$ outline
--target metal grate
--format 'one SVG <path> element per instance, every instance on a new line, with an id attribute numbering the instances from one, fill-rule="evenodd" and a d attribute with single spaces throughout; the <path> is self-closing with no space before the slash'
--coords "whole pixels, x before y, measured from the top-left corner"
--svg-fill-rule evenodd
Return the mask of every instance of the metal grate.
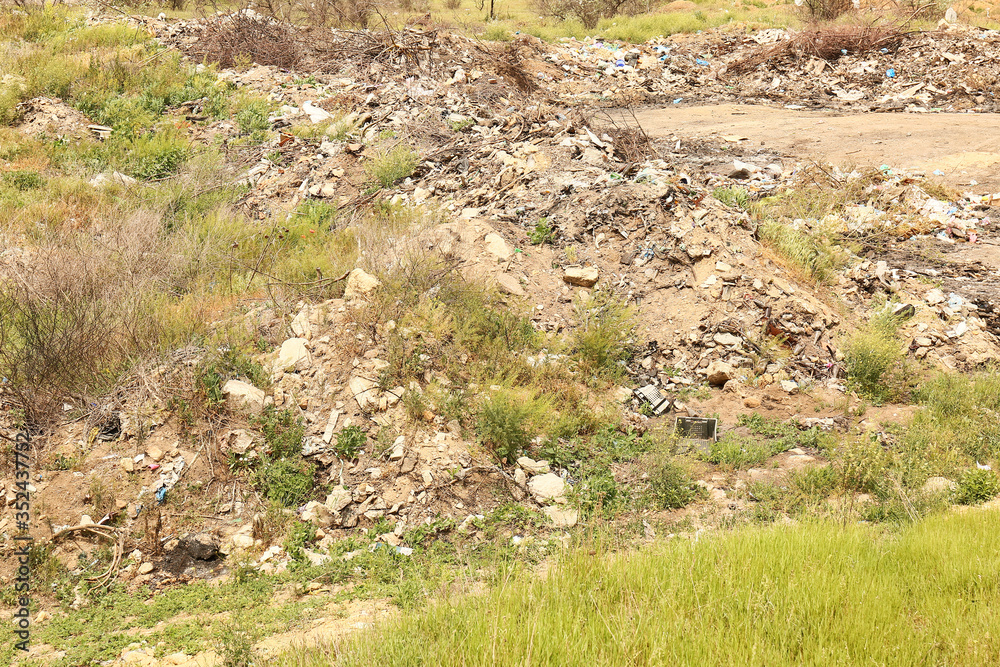
<path id="1" fill-rule="evenodd" d="M 666 411 L 670 406 L 672 401 L 663 395 L 657 387 L 653 385 L 647 385 L 632 391 L 637 398 L 650 404 L 653 415 L 659 415 Z"/>
<path id="2" fill-rule="evenodd" d="M 696 440 L 716 441 L 717 437 L 717 426 L 718 420 L 714 418 L 690 417 L 677 417 L 675 424 L 675 428 L 677 432 L 681 437 Z"/>

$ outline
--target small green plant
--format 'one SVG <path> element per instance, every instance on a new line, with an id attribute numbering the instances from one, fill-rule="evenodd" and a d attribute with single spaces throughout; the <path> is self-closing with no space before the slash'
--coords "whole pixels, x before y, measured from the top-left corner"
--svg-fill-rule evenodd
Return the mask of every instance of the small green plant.
<path id="1" fill-rule="evenodd" d="M 316 528 L 310 523 L 297 520 L 293 522 L 288 531 L 283 546 L 293 560 L 302 563 L 308 562 L 303 550 L 315 540 L 316 536 Z"/>
<path id="2" fill-rule="evenodd" d="M 13 170 L 3 174 L 3 181 L 9 184 L 18 190 L 25 191 L 39 189 L 44 185 L 44 181 L 41 175 L 37 172 L 24 170 Z"/>
<path id="3" fill-rule="evenodd" d="M 482 405 L 476 430 L 480 442 L 500 460 L 514 461 L 526 451 L 530 443 L 531 437 L 527 431 L 530 410 L 524 403 L 515 400 L 506 394 L 501 393 L 490 398 Z"/>
<path id="4" fill-rule="evenodd" d="M 992 470 L 988 469 L 975 468 L 967 471 L 960 479 L 954 493 L 954 500 L 957 504 L 966 505 L 980 504 L 996 497 L 1000 492 L 1000 480 Z"/>
<path id="5" fill-rule="evenodd" d="M 226 401 L 221 388 L 230 379 L 243 379 L 260 388 L 268 386 L 269 379 L 263 367 L 248 356 L 237 345 L 223 344 L 216 355 L 209 358 L 196 372 L 196 383 L 210 409 L 217 409 Z"/>
<path id="6" fill-rule="evenodd" d="M 257 663 L 257 654 L 254 648 L 255 635 L 252 629 L 252 623 L 245 617 L 244 612 L 238 612 L 233 619 L 223 623 L 222 631 L 217 634 L 217 648 L 222 655 L 224 667 L 248 667 Z"/>
<path id="7" fill-rule="evenodd" d="M 266 100 L 260 99 L 248 98 L 237 103 L 234 118 L 242 134 L 248 136 L 254 143 L 261 143 L 266 137 L 266 133 L 270 126 L 269 118 L 270 106 Z"/>
<path id="8" fill-rule="evenodd" d="M 649 474 L 649 484 L 648 495 L 652 505 L 660 509 L 680 509 L 700 498 L 707 497 L 707 490 L 696 483 L 686 468 L 671 458 L 664 456 L 655 462 Z"/>
<path id="9" fill-rule="evenodd" d="M 626 371 L 626 362 L 633 357 L 633 335 L 636 324 L 633 309 L 614 293 L 604 290 L 595 290 L 588 299 L 578 298 L 575 307 L 579 324 L 572 336 L 573 352 L 581 370 L 592 378 L 608 381 L 613 381 L 623 376 Z"/>
<path id="10" fill-rule="evenodd" d="M 529 242 L 533 245 L 551 244 L 554 240 L 555 232 L 547 217 L 541 217 L 536 223 L 533 229 L 528 232 L 528 236 Z"/>
<path id="11" fill-rule="evenodd" d="M 168 133 L 158 133 L 137 138 L 123 149 L 126 155 L 125 160 L 126 171 L 138 180 L 162 179 L 175 173 L 191 154 L 191 147 L 185 140 Z"/>
<path id="12" fill-rule="evenodd" d="M 713 196 L 721 203 L 732 208 L 737 208 L 743 210 L 747 210 L 750 202 L 748 191 L 742 187 L 735 186 L 733 187 L 722 187 L 716 188 L 713 192 Z"/>
<path id="13" fill-rule="evenodd" d="M 808 277 L 821 282 L 831 277 L 834 271 L 841 263 L 841 255 L 824 237 L 796 227 L 786 222 L 767 219 L 757 228 L 760 238 L 784 256 L 789 262 L 800 270 Z"/>
<path id="14" fill-rule="evenodd" d="M 759 441 L 751 437 L 739 436 L 730 431 L 717 441 L 711 443 L 709 452 L 705 456 L 705 460 L 712 464 L 726 466 L 736 469 L 742 469 L 759 465 L 763 463 L 775 453 L 770 443 Z"/>
<path id="15" fill-rule="evenodd" d="M 848 339 L 844 353 L 849 386 L 860 394 L 874 401 L 883 402 L 898 398 L 901 392 L 898 386 L 893 386 L 890 376 L 894 371 L 898 371 L 904 357 L 904 352 L 897 334 L 899 319 L 891 314 L 887 307 L 884 312 L 874 317 Z"/>
<path id="16" fill-rule="evenodd" d="M 279 411 L 272 406 L 267 406 L 261 416 L 251 417 L 251 423 L 261 431 L 270 456 L 277 458 L 295 457 L 301 452 L 304 433 L 304 424 L 302 419 L 294 415 L 291 410 L 287 409 Z"/>
<path id="17" fill-rule="evenodd" d="M 471 118 L 469 118 L 459 121 L 451 122 L 450 125 L 453 131 L 458 132 L 462 132 L 467 129 L 475 125 L 475 120 Z"/>
<path id="18" fill-rule="evenodd" d="M 287 458 L 275 459 L 265 456 L 254 474 L 254 480 L 257 487 L 266 498 L 284 507 L 295 507 L 304 503 L 313 491 L 312 466 L 300 458 Z"/>
<path id="19" fill-rule="evenodd" d="M 357 425 L 352 425 L 344 428 L 337 434 L 336 443 L 334 447 L 334 451 L 338 457 L 344 460 L 353 460 L 358 454 L 364 446 L 367 440 L 367 436 Z"/>
<path id="20" fill-rule="evenodd" d="M 410 176 L 414 171 L 419 162 L 419 155 L 411 148 L 404 145 L 398 145 L 387 151 L 381 152 L 367 162 L 365 166 L 366 173 L 382 188 L 390 188 L 397 182 Z"/>

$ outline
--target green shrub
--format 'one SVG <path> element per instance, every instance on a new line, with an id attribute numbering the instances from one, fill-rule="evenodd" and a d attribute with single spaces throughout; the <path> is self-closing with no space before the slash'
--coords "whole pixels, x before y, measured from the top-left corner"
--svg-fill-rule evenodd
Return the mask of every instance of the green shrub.
<path id="1" fill-rule="evenodd" d="M 578 299 L 575 306 L 576 314 L 579 324 L 572 335 L 573 353 L 582 371 L 592 378 L 614 382 L 626 373 L 626 364 L 633 356 L 633 337 L 636 324 L 633 309 L 615 294 L 604 290 L 594 290 L 589 299 Z"/>
<path id="2" fill-rule="evenodd" d="M 841 263 L 840 253 L 823 237 L 794 227 L 787 223 L 773 220 L 766 220 L 758 227 L 758 234 L 762 241 L 770 245 L 810 278 L 820 281 L 826 281 Z"/>
<path id="3" fill-rule="evenodd" d="M 992 470 L 975 468 L 969 470 L 962 476 L 954 493 L 954 499 L 956 503 L 964 505 L 971 505 L 983 503 L 996 497 L 1000 492 L 1000 481 Z"/>
<path id="4" fill-rule="evenodd" d="M 629 496 L 627 488 L 621 485 L 616 481 L 612 472 L 607 467 L 593 467 L 582 474 L 574 488 L 574 498 L 585 516 L 598 516 L 612 517 L 625 508 L 628 502 Z"/>
<path id="5" fill-rule="evenodd" d="M 414 171 L 419 162 L 419 156 L 412 148 L 402 145 L 398 145 L 388 151 L 380 152 L 366 163 L 365 170 L 374 181 L 383 188 L 389 188 L 397 182 L 410 176 Z"/>
<path id="6" fill-rule="evenodd" d="M 284 507 L 295 507 L 304 503 L 313 491 L 312 467 L 300 458 L 290 458 L 274 459 L 266 456 L 261 459 L 261 464 L 254 475 L 254 482 L 264 497 Z"/>
<path id="7" fill-rule="evenodd" d="M 717 188 L 713 191 L 713 197 L 721 203 L 732 208 L 737 208 L 745 211 L 749 207 L 750 200 L 748 191 L 742 187 L 735 186 L 725 188 L 721 187 Z"/>
<path id="8" fill-rule="evenodd" d="M 505 459 L 512 463 L 526 451 L 532 439 L 527 429 L 531 410 L 524 402 L 515 400 L 503 392 L 492 397 L 484 403 L 480 412 L 476 430 L 480 443 L 501 460 Z"/>
<path id="9" fill-rule="evenodd" d="M 39 189 L 44 185 L 44 181 L 40 174 L 34 171 L 20 170 L 14 170 L 3 174 L 3 180 L 18 190 L 23 191 Z"/>
<path id="10" fill-rule="evenodd" d="M 126 155 L 124 162 L 126 172 L 140 181 L 164 178 L 173 174 L 178 170 L 191 154 L 191 147 L 184 139 L 162 132 L 138 138 L 125 147 Z"/>
<path id="11" fill-rule="evenodd" d="M 270 105 L 267 100 L 258 98 L 248 98 L 238 102 L 235 106 L 234 119 L 242 134 L 250 137 L 251 141 L 259 142 L 265 140 L 267 131 L 271 126 L 269 119 Z"/>
<path id="12" fill-rule="evenodd" d="M 554 240 L 555 232 L 554 228 L 551 226 L 547 217 L 541 217 L 537 222 L 533 229 L 528 232 L 528 236 L 529 242 L 533 245 L 551 244 Z"/>
<path id="13" fill-rule="evenodd" d="M 309 562 L 302 550 L 316 540 L 316 528 L 311 523 L 295 520 L 292 524 L 288 531 L 283 545 L 286 551 L 291 557 L 295 561 L 302 563 Z"/>
<path id="14" fill-rule="evenodd" d="M 904 358 L 903 347 L 897 335 L 899 319 L 891 315 L 888 310 L 874 317 L 848 339 L 845 351 L 845 364 L 849 386 L 860 394 L 874 401 L 883 402 L 898 398 L 901 392 L 898 386 L 894 386 L 891 376 L 893 372 L 897 371 Z"/>
<path id="15" fill-rule="evenodd" d="M 261 415 L 251 418 L 251 424 L 260 430 L 264 439 L 269 455 L 275 458 L 297 457 L 301 452 L 305 428 L 302 418 L 295 416 L 291 410 L 287 409 L 279 411 L 272 406 L 267 406 Z"/>
<path id="16" fill-rule="evenodd" d="M 367 440 L 367 436 L 358 426 L 352 425 L 344 428 L 338 433 L 335 446 L 334 451 L 339 458 L 346 460 L 353 460 L 364 446 Z"/>
<path id="17" fill-rule="evenodd" d="M 734 469 L 742 469 L 759 465 L 763 463 L 775 453 L 769 443 L 759 441 L 751 437 L 742 437 L 729 432 L 717 441 L 711 443 L 709 453 L 703 457 L 711 464 L 728 466 Z"/>
<path id="18" fill-rule="evenodd" d="M 839 482 L 837 471 L 833 466 L 824 466 L 822 467 L 812 467 L 792 472 L 789 477 L 790 486 L 802 497 L 807 500 L 816 501 L 824 499 L 835 491 Z"/>
<path id="19" fill-rule="evenodd" d="M 649 474 L 649 488 L 648 492 L 653 505 L 660 509 L 679 509 L 684 507 L 698 499 L 707 497 L 707 490 L 696 483 L 686 468 L 670 458 L 663 458 L 652 467 Z"/>
<path id="20" fill-rule="evenodd" d="M 887 492 L 886 476 L 892 465 L 892 457 L 881 445 L 876 435 L 845 442 L 835 450 L 835 464 L 838 468 L 841 486 L 846 490 L 867 493 L 875 493 L 883 495 Z"/>

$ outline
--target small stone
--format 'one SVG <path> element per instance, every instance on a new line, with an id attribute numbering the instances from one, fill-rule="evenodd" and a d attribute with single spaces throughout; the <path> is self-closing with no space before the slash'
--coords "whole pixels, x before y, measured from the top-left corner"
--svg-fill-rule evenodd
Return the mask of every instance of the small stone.
<path id="1" fill-rule="evenodd" d="M 536 461 L 528 457 L 523 456 L 517 459 L 517 465 L 528 473 L 535 475 L 549 473 L 551 468 L 546 460 Z"/>
<path id="2" fill-rule="evenodd" d="M 396 461 L 404 459 L 405 449 L 405 436 L 398 436 L 393 443 L 393 448 L 388 460 L 392 461 Z"/>
<path id="3" fill-rule="evenodd" d="M 745 397 L 743 401 L 744 406 L 748 408 L 753 409 L 760 407 L 761 403 L 761 399 L 754 397 Z"/>
<path id="4" fill-rule="evenodd" d="M 422 474 L 422 479 L 425 486 L 429 486 L 433 482 L 433 478 L 432 474 L 428 471 L 424 471 Z"/>
<path id="5" fill-rule="evenodd" d="M 790 394 L 796 392 L 800 386 L 794 381 L 788 380 L 782 380 L 780 383 L 781 388 L 785 391 Z"/>
<path id="6" fill-rule="evenodd" d="M 566 483 L 562 478 L 553 473 L 548 473 L 533 477 L 528 483 L 528 490 L 538 501 L 549 500 L 553 500 L 564 496 L 566 492 Z"/>
<path id="7" fill-rule="evenodd" d="M 570 508 L 566 509 L 555 506 L 544 507 L 543 511 L 552 521 L 555 526 L 559 528 L 570 528 L 576 525 L 579 519 L 579 510 Z"/>
<path id="8" fill-rule="evenodd" d="M 564 282 L 574 285 L 587 288 L 593 287 L 598 282 L 599 276 L 599 272 L 597 268 L 591 267 L 571 267 L 566 269 L 563 278 Z"/>
<path id="9" fill-rule="evenodd" d="M 495 233 L 486 234 L 485 240 L 486 246 L 486 250 L 498 260 L 504 261 L 510 258 L 513 252 L 508 244 L 502 237 Z"/>
<path id="10" fill-rule="evenodd" d="M 349 505 L 353 500 L 352 492 L 342 486 L 338 486 L 333 489 L 326 499 L 324 504 L 329 511 L 336 513 L 340 512 Z"/>
<path id="11" fill-rule="evenodd" d="M 928 337 L 917 337 L 915 340 L 916 345 L 919 347 L 931 347 L 934 345 L 934 341 Z"/>
<path id="12" fill-rule="evenodd" d="M 714 335 L 713 339 L 718 345 L 733 346 L 739 344 L 742 339 L 738 336 L 727 333 L 718 333 Z"/>
<path id="13" fill-rule="evenodd" d="M 333 522 L 333 517 L 329 508 L 324 504 L 317 501 L 309 501 L 303 508 L 300 514 L 301 519 L 314 525 L 320 528 L 330 526 Z"/>
<path id="14" fill-rule="evenodd" d="M 212 560 L 219 554 L 219 544 L 216 538 L 210 534 L 202 532 L 189 535 L 184 538 L 180 541 L 180 546 L 192 557 L 199 560 Z"/>
<path id="15" fill-rule="evenodd" d="M 527 483 L 527 476 L 524 470 L 519 467 L 514 472 L 514 482 L 523 488 Z"/>
<path id="16" fill-rule="evenodd" d="M 355 268 L 350 272 L 348 276 L 344 294 L 344 299 L 350 301 L 358 299 L 368 295 L 381 285 L 381 280 L 359 268 Z"/>
<path id="17" fill-rule="evenodd" d="M 254 413 L 259 413 L 263 411 L 265 399 L 265 393 L 261 390 L 246 382 L 239 380 L 229 380 L 223 387 L 223 393 L 229 403 L 239 408 L 245 408 Z"/>
<path id="18" fill-rule="evenodd" d="M 158 462 L 162 460 L 164 456 L 164 452 L 159 448 L 155 446 L 150 446 L 145 451 L 146 455 L 154 461 Z"/>
<path id="19" fill-rule="evenodd" d="M 153 564 L 149 562 L 145 562 L 140 565 L 138 569 L 138 574 L 143 575 L 151 573 L 155 569 Z"/>
<path id="20" fill-rule="evenodd" d="M 735 369 L 728 363 L 720 361 L 713 361 L 704 371 L 708 381 L 711 385 L 718 386 L 722 386 L 735 376 Z"/>
<path id="21" fill-rule="evenodd" d="M 304 338 L 290 338 L 283 342 L 273 365 L 273 370 L 275 373 L 284 372 L 295 372 L 307 369 L 312 365 L 311 357 L 307 347 L 308 341 Z"/>
<path id="22" fill-rule="evenodd" d="M 509 274 L 501 273 L 495 278 L 501 292 L 504 293 L 516 296 L 526 296 L 526 293 L 522 287 L 518 279 Z"/>

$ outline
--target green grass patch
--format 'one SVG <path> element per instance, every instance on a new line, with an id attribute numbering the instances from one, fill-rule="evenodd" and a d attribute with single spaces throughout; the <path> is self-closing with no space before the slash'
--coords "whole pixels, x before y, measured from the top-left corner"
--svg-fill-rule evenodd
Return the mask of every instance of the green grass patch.
<path id="1" fill-rule="evenodd" d="M 1000 650 L 1000 619 L 993 611 L 1000 602 L 1000 583 L 994 575 L 1000 564 L 993 537 L 1000 528 L 1000 511 L 933 516 L 899 531 L 829 522 L 747 529 L 659 543 L 646 550 L 594 557 L 581 549 L 559 560 L 546 576 L 513 579 L 480 596 L 446 599 L 358 636 L 335 649 L 294 651 L 283 664 L 310 665 L 430 664 L 479 665 L 594 665 L 869 664 L 890 665 L 991 665 Z"/>

